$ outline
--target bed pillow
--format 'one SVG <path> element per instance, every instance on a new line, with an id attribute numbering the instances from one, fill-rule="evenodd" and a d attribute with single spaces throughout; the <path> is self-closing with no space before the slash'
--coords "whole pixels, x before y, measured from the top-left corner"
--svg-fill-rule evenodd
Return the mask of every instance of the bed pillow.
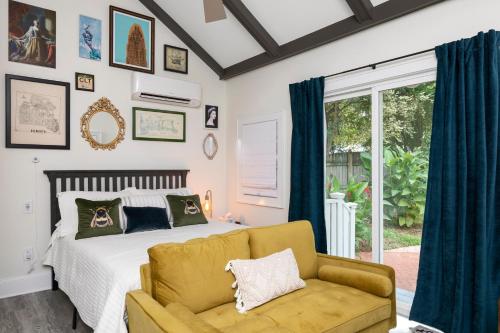
<path id="1" fill-rule="evenodd" d="M 157 194 L 147 194 L 149 195 L 141 194 L 134 194 L 132 195 L 124 196 L 122 199 L 122 206 L 135 207 L 154 207 L 166 209 L 166 212 L 168 220 L 171 221 L 172 219 L 169 205 L 165 196 Z M 125 230 L 127 227 L 127 222 L 128 218 L 127 218 L 126 214 L 123 214 L 123 219 L 122 224 Z"/>
<path id="2" fill-rule="evenodd" d="M 185 187 L 181 188 L 163 189 L 138 189 L 134 187 L 130 187 L 123 190 L 126 192 L 136 195 L 160 195 L 164 196 L 169 195 L 192 195 L 192 192 L 190 188 Z"/>
<path id="3" fill-rule="evenodd" d="M 304 288 L 306 284 L 300 277 L 297 263 L 292 250 L 289 248 L 284 250 L 259 259 L 233 260 L 229 261 L 226 267 L 226 271 L 230 271 L 234 274 L 236 281 L 233 286 L 237 288 L 236 295 L 236 308 L 241 314 L 245 312 L 278 297 L 289 293 L 298 289 Z"/>
<path id="4" fill-rule="evenodd" d="M 90 200 L 113 200 L 121 197 L 127 194 L 123 192 L 84 191 L 67 191 L 58 193 L 58 203 L 61 219 L 58 229 L 61 237 L 72 234 L 76 234 L 78 231 L 79 222 L 78 213 L 78 209 L 75 200 L 78 198 Z M 120 220 L 122 220 L 122 216 L 120 216 Z"/>
<path id="5" fill-rule="evenodd" d="M 74 239 L 79 239 L 95 237 L 109 235 L 120 234 L 123 232 L 120 226 L 120 213 L 119 215 L 121 199 L 119 198 L 109 201 L 95 201 L 78 198 L 75 201 L 78 208 L 78 231 Z"/>
<path id="6" fill-rule="evenodd" d="M 125 233 L 132 233 L 137 232 L 154 230 L 161 229 L 170 229 L 170 225 L 168 221 L 166 210 L 165 208 L 151 207 L 134 207 L 124 206 L 123 208 L 125 216 L 127 217 L 127 225 Z"/>
<path id="7" fill-rule="evenodd" d="M 166 195 L 172 214 L 173 222 L 173 226 L 177 227 L 200 224 L 204 224 L 208 223 L 208 222 L 203 213 L 202 207 L 199 195 L 179 196 L 181 195 Z"/>

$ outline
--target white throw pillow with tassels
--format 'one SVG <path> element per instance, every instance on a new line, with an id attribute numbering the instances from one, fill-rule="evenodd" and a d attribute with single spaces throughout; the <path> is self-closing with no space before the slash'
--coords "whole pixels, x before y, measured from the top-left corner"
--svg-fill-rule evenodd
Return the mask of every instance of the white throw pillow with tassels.
<path id="1" fill-rule="evenodd" d="M 259 259 L 242 260 L 238 259 L 229 261 L 226 267 L 226 271 L 231 271 L 234 275 L 236 280 L 232 287 L 237 289 L 235 294 L 236 302 L 236 308 L 240 313 L 244 313 L 275 298 L 305 287 L 305 282 L 300 278 L 297 263 L 292 250 L 290 248 Z"/>

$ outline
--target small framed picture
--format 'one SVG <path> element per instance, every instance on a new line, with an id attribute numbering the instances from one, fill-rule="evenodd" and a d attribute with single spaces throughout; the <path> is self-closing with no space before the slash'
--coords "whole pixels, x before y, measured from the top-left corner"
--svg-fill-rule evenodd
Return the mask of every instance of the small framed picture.
<path id="1" fill-rule="evenodd" d="M 94 75 L 90 74 L 80 73 L 76 72 L 75 75 L 75 89 L 78 90 L 94 92 L 95 88 L 95 80 Z"/>
<path id="2" fill-rule="evenodd" d="M 133 107 L 133 140 L 159 141 L 182 142 L 186 142 L 186 116 L 184 112 L 167 111 L 137 107 Z"/>
<path id="3" fill-rule="evenodd" d="M 70 83 L 6 74 L 5 78 L 6 96 L 6 148 L 47 149 L 70 149 Z"/>
<path id="4" fill-rule="evenodd" d="M 164 45 L 164 70 L 169 71 L 186 74 L 188 73 L 188 50 L 183 48 L 168 45 Z"/>
<path id="5" fill-rule="evenodd" d="M 79 56 L 82 58 L 94 60 L 99 61 L 101 60 L 101 49 L 102 29 L 102 25 L 101 20 L 86 16 L 80 14 L 79 21 Z"/>
<path id="6" fill-rule="evenodd" d="M 218 106 L 209 105 L 205 105 L 205 128 L 214 129 L 218 129 Z"/>
<path id="7" fill-rule="evenodd" d="M 154 74 L 155 27 L 155 19 L 151 17 L 116 7 L 110 5 L 110 19 L 109 38 L 110 42 L 109 49 L 109 65 L 115 67 Z"/>

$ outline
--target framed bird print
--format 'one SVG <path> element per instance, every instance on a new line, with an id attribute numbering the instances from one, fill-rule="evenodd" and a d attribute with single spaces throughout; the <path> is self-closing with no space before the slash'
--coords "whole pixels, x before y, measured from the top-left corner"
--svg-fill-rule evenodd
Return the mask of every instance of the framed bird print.
<path id="1" fill-rule="evenodd" d="M 115 67 L 154 74 L 155 26 L 155 19 L 151 17 L 116 7 L 110 5 L 110 27 L 109 32 L 110 46 L 109 44 L 110 52 L 109 65 Z"/>

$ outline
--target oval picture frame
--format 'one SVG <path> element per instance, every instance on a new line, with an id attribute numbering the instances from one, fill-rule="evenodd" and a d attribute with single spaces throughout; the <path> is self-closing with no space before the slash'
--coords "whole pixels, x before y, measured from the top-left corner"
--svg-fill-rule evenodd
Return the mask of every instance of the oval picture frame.
<path id="1" fill-rule="evenodd" d="M 216 138 L 213 133 L 209 133 L 205 138 L 203 142 L 202 148 L 205 155 L 209 160 L 213 160 L 217 153 L 218 149 L 218 143 Z"/>

